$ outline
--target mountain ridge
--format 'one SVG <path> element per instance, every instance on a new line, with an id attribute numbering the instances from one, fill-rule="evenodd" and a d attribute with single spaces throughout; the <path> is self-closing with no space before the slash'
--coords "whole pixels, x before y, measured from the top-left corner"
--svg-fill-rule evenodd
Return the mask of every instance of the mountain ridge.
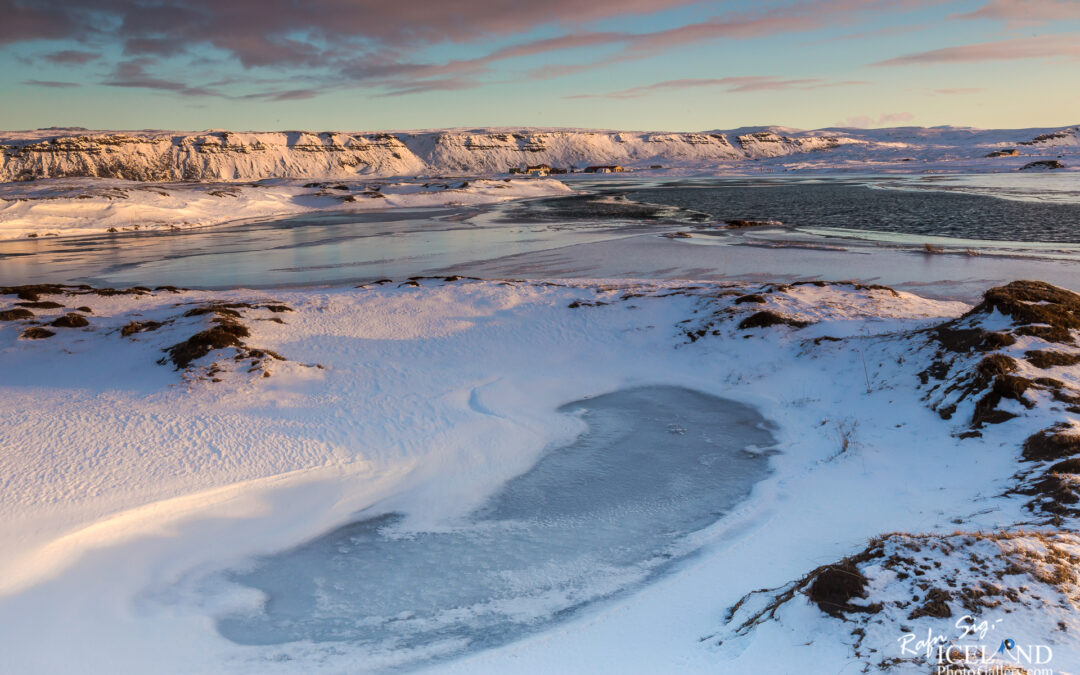
<path id="1" fill-rule="evenodd" d="M 186 132 L 160 130 L 96 131 L 69 127 L 0 133 L 0 182 L 65 177 L 97 177 L 147 181 L 240 181 L 272 178 L 321 179 L 443 174 L 486 175 L 505 173 L 513 166 L 544 164 L 566 168 L 618 164 L 631 169 L 670 168 L 708 170 L 771 170 L 882 168 L 902 162 L 915 162 L 929 168 L 961 169 L 988 164 L 982 169 L 1007 168 L 1024 159 L 1080 155 L 1080 126 L 986 131 L 967 127 L 901 127 L 870 129 L 835 127 L 807 131 L 772 125 L 696 132 L 630 131 L 536 127 L 488 127 L 382 132 L 344 132 L 322 131 L 240 132 L 221 130 Z M 1014 148 L 1018 154 L 992 164 L 983 161 L 991 151 Z"/>

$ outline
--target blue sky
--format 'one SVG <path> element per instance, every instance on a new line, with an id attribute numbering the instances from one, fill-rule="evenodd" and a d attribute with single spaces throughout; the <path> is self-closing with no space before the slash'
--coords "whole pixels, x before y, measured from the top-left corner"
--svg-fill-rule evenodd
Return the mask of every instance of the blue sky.
<path id="1" fill-rule="evenodd" d="M 99 128 L 376 130 L 488 125 L 697 130 L 767 124 L 809 128 L 833 126 L 968 125 L 982 127 L 1058 126 L 1080 122 L 1080 0 L 802 0 L 699 2 L 680 0 L 550 0 L 543 2 L 413 0 L 396 4 L 361 0 L 0 0 L 0 129 L 64 126 Z"/>

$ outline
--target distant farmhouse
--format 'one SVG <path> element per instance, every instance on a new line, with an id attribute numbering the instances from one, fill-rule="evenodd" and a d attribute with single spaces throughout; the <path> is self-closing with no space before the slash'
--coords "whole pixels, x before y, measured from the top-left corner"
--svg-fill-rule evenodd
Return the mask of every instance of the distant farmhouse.
<path id="1" fill-rule="evenodd" d="M 539 164 L 537 165 L 530 165 L 523 167 L 513 166 L 508 168 L 508 173 L 512 174 L 523 175 L 545 176 L 551 174 L 561 174 L 574 173 L 579 171 L 574 167 L 566 168 L 552 167 L 546 164 Z M 624 167 L 617 165 L 598 165 L 587 167 L 581 171 L 585 173 L 619 173 L 625 171 Z M 652 168 L 661 168 L 658 164 Z"/>
<path id="2" fill-rule="evenodd" d="M 529 165 L 525 167 L 510 167 L 508 171 L 511 174 L 520 174 L 540 176 L 545 176 L 549 174 L 565 174 L 569 171 L 564 168 L 552 167 L 546 164 L 539 164 L 537 165 Z"/>
<path id="3" fill-rule="evenodd" d="M 622 172 L 626 169 L 619 165 L 607 165 L 603 166 L 589 166 L 584 169 L 584 173 L 617 173 Z"/>

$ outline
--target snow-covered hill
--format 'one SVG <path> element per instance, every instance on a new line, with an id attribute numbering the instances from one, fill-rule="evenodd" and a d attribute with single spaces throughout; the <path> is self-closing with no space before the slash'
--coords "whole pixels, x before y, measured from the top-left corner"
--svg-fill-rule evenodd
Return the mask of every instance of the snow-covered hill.
<path id="1" fill-rule="evenodd" d="M 860 283 L 606 280 L 481 281 L 452 276 L 341 286 L 222 291 L 41 285 L 0 288 L 0 476 L 0 648 L 7 673 L 253 673 L 273 675 L 375 672 L 502 673 L 987 673 L 1076 675 L 1080 656 L 1080 362 L 1080 295 L 1039 282 L 1017 282 L 987 291 L 976 307 Z M 620 445 L 559 468 L 508 509 L 492 498 L 551 459 L 570 455 L 596 429 Z M 645 561 L 575 510 L 595 509 L 629 537 L 670 540 Z M 652 399 L 614 421 L 579 405 L 642 390 Z M 684 493 L 707 507 L 688 537 L 673 529 L 668 503 L 686 504 Z M 747 479 L 737 463 L 753 458 L 771 468 L 729 508 L 721 494 Z M 616 472 L 640 465 L 680 493 L 669 500 Z M 679 468 L 725 474 L 724 483 L 703 491 Z M 655 383 L 684 387 L 690 405 L 673 409 Z M 477 521 L 473 515 L 503 509 L 516 521 Z M 741 410 L 720 434 L 707 429 L 709 417 L 729 420 Z M 745 434 L 766 424 L 776 442 Z M 703 414 L 693 412 L 700 396 L 712 401 Z M 378 554 L 390 563 L 359 568 Z M 386 582 L 367 598 L 372 578 Z M 971 272 L 958 258 L 957 277 Z"/>
<path id="2" fill-rule="evenodd" d="M 872 130 L 841 128 L 804 131 L 775 126 L 695 133 L 635 132 L 568 129 L 459 129 L 385 133 L 208 131 L 191 133 L 164 131 L 115 132 L 65 128 L 0 133 L 0 181 L 81 176 L 150 181 L 219 181 L 273 178 L 346 178 L 360 176 L 405 176 L 439 174 L 489 174 L 506 172 L 509 167 L 536 164 L 579 169 L 590 165 L 619 164 L 631 169 L 750 170 L 844 169 L 967 170 L 1019 169 L 1031 160 L 1080 157 L 1080 126 L 1048 129 L 986 130 L 953 127 L 876 129 Z M 1016 149 L 998 157 L 987 157 L 991 152 Z"/>

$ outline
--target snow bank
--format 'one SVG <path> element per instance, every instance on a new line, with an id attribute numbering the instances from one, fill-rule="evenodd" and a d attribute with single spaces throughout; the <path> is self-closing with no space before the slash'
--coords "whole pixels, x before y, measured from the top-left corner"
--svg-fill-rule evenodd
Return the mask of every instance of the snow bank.
<path id="1" fill-rule="evenodd" d="M 381 209 L 493 203 L 506 200 L 563 194 L 571 190 L 558 180 L 537 178 L 505 180 L 440 181 L 300 183 L 296 181 L 268 181 L 250 184 L 144 183 L 112 179 L 69 178 L 0 185 L 0 239 L 73 235 L 132 230 L 165 230 L 208 226 L 231 222 L 327 211 L 355 211 Z"/>
<path id="2" fill-rule="evenodd" d="M 258 612 L 266 597 L 219 581 L 221 567 L 250 567 L 250 556 L 285 549 L 364 514 L 402 512 L 411 531 L 443 531 L 544 452 L 574 439 L 586 422 L 555 412 L 565 402 L 645 384 L 671 384 L 749 403 L 774 424 L 780 452 L 769 457 L 773 471 L 742 505 L 693 537 L 697 555 L 654 583 L 588 608 L 519 641 L 463 655 L 427 665 L 440 672 L 884 672 L 927 672 L 926 662 L 904 661 L 900 637 L 945 629 L 939 599 L 959 618 L 965 589 L 994 583 L 1004 595 L 985 593 L 971 614 L 998 626 L 1019 644 L 1049 644 L 1059 672 L 1080 660 L 1068 603 L 1075 602 L 1075 516 L 1047 511 L 1026 490 L 1025 467 L 1036 477 L 1056 459 L 1024 458 L 1026 439 L 1076 417 L 1050 390 L 1072 396 L 1075 366 L 1047 363 L 1038 387 L 994 403 L 1014 416 L 972 428 L 974 406 L 999 386 L 994 372 L 944 419 L 931 389 L 964 382 L 998 349 L 1074 351 L 1058 339 L 1075 338 L 1074 295 L 1035 285 L 998 292 L 977 308 L 859 284 L 754 284 L 626 281 L 518 282 L 421 279 L 356 288 L 211 292 L 139 289 L 126 293 L 80 288 L 7 289 L 0 311 L 26 310 L 34 316 L 0 321 L 0 472 L 8 478 L 0 498 L 0 618 L 5 662 L 16 672 L 360 672 L 394 666 L 393 654 L 371 654 L 346 641 L 238 646 L 215 632 L 213 620 L 237 611 Z M 739 606 L 752 614 L 810 572 L 849 558 L 866 585 L 844 599 L 846 622 L 797 589 L 766 619 L 741 632 L 726 611 L 754 589 L 776 589 Z M 238 341 L 207 352 L 178 371 L 162 351 L 234 322 Z M 980 339 L 942 355 L 941 326 L 976 336 L 1036 328 L 1012 345 Z M 70 312 L 87 317 L 83 328 L 53 324 Z M 20 336 L 34 327 L 55 333 L 39 340 Z M 1037 329 L 1072 322 L 1064 335 Z M 929 615 L 910 616 L 933 599 Z"/>

